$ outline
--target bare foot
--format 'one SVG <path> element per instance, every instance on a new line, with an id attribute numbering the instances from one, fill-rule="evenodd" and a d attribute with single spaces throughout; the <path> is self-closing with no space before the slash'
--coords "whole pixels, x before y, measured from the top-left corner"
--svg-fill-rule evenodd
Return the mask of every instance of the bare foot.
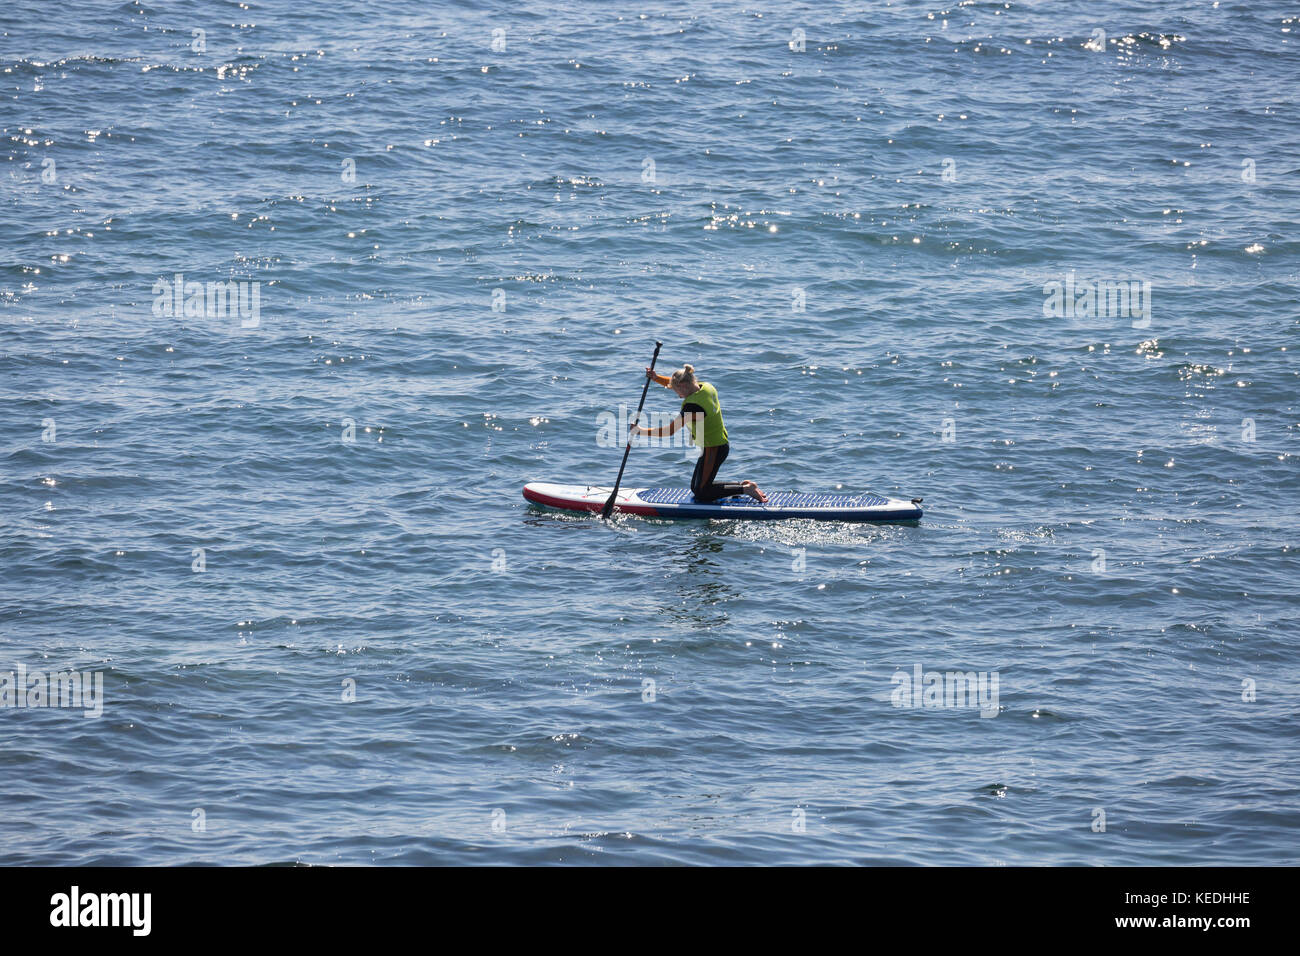
<path id="1" fill-rule="evenodd" d="M 758 487 L 752 480 L 744 480 L 741 484 L 747 494 L 760 502 L 767 502 L 768 498 Z"/>

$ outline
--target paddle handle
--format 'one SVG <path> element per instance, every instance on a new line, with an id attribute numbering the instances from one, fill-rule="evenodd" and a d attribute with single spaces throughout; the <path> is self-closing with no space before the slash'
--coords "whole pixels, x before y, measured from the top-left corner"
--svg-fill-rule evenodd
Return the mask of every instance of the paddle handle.
<path id="1" fill-rule="evenodd" d="M 620 468 L 612 491 L 601 512 L 602 519 L 607 519 L 612 512 L 618 491 L 632 445 L 632 436 L 630 432 Z M 638 419 L 643 408 L 651 379 L 648 373 L 640 401 L 633 421 Z M 656 341 L 654 352 L 649 368 L 652 374 L 656 363 L 658 355 L 662 346 L 662 342 Z"/>

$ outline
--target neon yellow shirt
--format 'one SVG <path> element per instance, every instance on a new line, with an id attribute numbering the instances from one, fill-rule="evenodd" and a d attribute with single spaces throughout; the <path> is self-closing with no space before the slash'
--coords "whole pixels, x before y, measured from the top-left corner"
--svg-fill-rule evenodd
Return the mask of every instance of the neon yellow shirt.
<path id="1" fill-rule="evenodd" d="M 683 400 L 681 409 L 691 433 L 694 444 L 702 448 L 712 447 L 728 444 L 728 437 L 722 417 L 719 398 L 715 387 L 709 383 L 700 383 L 699 389 Z M 699 421 L 699 413 L 696 409 L 703 412 L 703 422 Z"/>

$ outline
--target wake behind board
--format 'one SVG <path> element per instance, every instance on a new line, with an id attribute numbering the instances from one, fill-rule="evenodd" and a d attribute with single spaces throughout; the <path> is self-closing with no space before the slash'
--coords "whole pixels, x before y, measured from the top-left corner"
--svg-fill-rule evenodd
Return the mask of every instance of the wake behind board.
<path id="1" fill-rule="evenodd" d="M 616 512 L 662 518 L 699 518 L 768 520 L 795 518 L 842 521 L 910 521 L 922 518 L 922 508 L 910 501 L 867 494 L 862 495 L 783 493 L 770 494 L 765 504 L 747 496 L 730 497 L 708 504 L 697 503 L 688 488 L 649 488 L 644 489 L 620 489 L 614 508 Z M 524 485 L 524 498 L 536 504 L 568 511 L 600 513 L 612 490 L 612 486 L 575 485 L 535 482 Z"/>

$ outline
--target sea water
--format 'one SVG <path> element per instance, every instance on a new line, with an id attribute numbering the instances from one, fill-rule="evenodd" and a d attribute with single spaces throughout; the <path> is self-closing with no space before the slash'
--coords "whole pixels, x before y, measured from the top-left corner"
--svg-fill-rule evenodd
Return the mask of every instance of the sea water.
<path id="1" fill-rule="evenodd" d="M 21 0 L 0 13 L 2 172 L 0 311 L 0 863 L 511 863 L 1296 864 L 1297 767 L 1297 281 L 1300 276 L 1300 18 L 1288 3 L 1179 3 L 555 4 L 39 3 Z M 565 516 L 523 502 L 528 480 L 612 484 L 624 449 L 599 438 L 602 418 L 634 411 L 656 339 L 664 372 L 690 362 L 720 394 L 732 450 L 720 476 L 775 490 L 925 497 L 919 525 L 686 522 Z M 687 485 L 694 459 L 682 444 L 632 449 L 626 487 Z M 653 387 L 646 411 L 675 412 L 676 397 Z"/>

